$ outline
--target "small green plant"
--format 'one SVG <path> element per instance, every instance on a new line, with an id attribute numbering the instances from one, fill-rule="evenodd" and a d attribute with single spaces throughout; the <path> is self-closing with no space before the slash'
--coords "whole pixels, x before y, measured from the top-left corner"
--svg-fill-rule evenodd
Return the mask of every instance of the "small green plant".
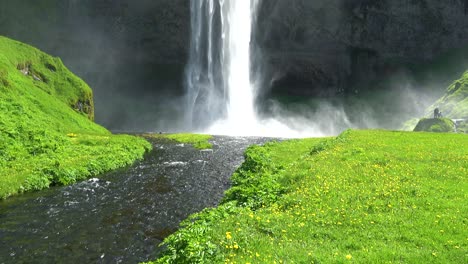
<path id="1" fill-rule="evenodd" d="M 209 140 L 213 137 L 210 135 L 195 134 L 185 133 L 179 133 L 181 134 L 176 134 L 166 135 L 163 137 L 179 142 L 179 143 L 192 144 L 194 148 L 199 149 L 210 149 L 213 147 L 211 143 L 209 143 Z"/>
<path id="2" fill-rule="evenodd" d="M 233 201 L 237 202 L 241 206 L 245 206 L 253 209 L 268 205 L 276 201 L 278 198 L 285 190 L 278 181 L 282 167 L 274 163 L 266 148 L 254 145 L 247 149 L 245 155 L 245 161 L 240 168 L 236 171 L 232 177 L 232 186 L 225 194 L 224 202 Z"/>
<path id="3" fill-rule="evenodd" d="M 8 72 L 4 69 L 0 69 L 0 86 L 7 87 L 11 86 L 10 85 L 9 81 L 8 80 Z"/>

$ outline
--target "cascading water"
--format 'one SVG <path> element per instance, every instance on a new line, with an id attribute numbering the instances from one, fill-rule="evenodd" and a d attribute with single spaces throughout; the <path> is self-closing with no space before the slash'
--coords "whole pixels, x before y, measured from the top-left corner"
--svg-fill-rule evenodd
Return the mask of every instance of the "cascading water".
<path id="1" fill-rule="evenodd" d="M 222 15 L 225 20 L 223 23 L 223 50 L 228 51 L 227 72 L 225 73 L 229 94 L 227 117 L 226 123 L 235 127 L 240 126 L 255 125 L 256 114 L 254 108 L 254 90 L 250 80 L 250 46 L 252 19 L 257 1 L 247 1 L 228 1 L 226 6 L 227 14 Z"/>
<path id="2" fill-rule="evenodd" d="M 293 137 L 304 135 L 292 130 L 277 120 L 258 120 L 254 106 L 255 98 L 255 89 L 251 79 L 251 46 L 252 26 L 260 0 L 191 0 L 191 46 L 189 62 L 186 74 L 186 83 L 189 113 L 187 117 L 192 123 L 192 129 L 213 134 L 245 136 L 270 136 Z"/>
<path id="3" fill-rule="evenodd" d="M 192 37 L 190 60 L 187 73 L 187 83 L 189 103 L 192 110 L 191 118 L 196 127 L 200 129 L 205 128 L 220 120 L 225 125 L 236 127 L 243 127 L 247 124 L 255 124 L 254 92 L 250 83 L 250 43 L 252 19 L 258 0 L 243 0 L 239 1 L 231 0 L 191 0 L 192 18 Z"/>

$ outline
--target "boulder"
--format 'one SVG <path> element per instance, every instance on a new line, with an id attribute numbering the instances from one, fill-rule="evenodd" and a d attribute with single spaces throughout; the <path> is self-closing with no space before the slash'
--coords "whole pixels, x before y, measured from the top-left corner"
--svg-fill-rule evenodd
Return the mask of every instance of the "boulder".
<path id="1" fill-rule="evenodd" d="M 415 132 L 419 132 L 423 131 L 430 132 L 437 132 L 441 133 L 446 132 L 454 132 L 455 130 L 455 124 L 451 119 L 445 118 L 422 118 L 418 123 L 414 129 Z"/>

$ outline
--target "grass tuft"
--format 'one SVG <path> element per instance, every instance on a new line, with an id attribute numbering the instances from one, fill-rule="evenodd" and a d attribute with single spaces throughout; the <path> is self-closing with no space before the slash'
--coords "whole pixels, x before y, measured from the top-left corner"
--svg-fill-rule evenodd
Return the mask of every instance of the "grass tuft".
<path id="1" fill-rule="evenodd" d="M 183 133 L 179 133 L 181 134 L 176 134 L 166 135 L 165 137 L 172 140 L 179 142 L 179 143 L 192 144 L 194 148 L 203 150 L 204 149 L 212 149 L 212 144 L 208 141 L 213 137 L 210 135 L 197 134 Z"/>

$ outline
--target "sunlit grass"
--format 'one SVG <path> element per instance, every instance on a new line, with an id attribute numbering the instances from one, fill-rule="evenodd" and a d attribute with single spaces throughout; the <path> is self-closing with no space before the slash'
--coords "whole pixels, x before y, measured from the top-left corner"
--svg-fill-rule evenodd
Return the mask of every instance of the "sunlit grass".
<path id="1" fill-rule="evenodd" d="M 54 58 L 32 47 L 0 36 L 0 199 L 26 191 L 43 189 L 55 184 L 69 184 L 103 172 L 130 164 L 136 159 L 141 158 L 146 150 L 150 149 L 152 145 L 140 138 L 112 134 L 104 128 L 92 122 L 94 112 L 91 108 L 87 113 L 77 111 L 73 109 L 78 101 L 92 103 L 92 91 L 83 81 L 69 71 L 58 58 Z M 31 73 L 25 74 L 20 71 L 25 63 Z"/>
<path id="2" fill-rule="evenodd" d="M 267 145 L 263 151 L 258 146 L 246 155 L 254 157 L 240 168 L 234 178 L 234 187 L 248 193 L 253 188 L 263 202 L 250 201 L 239 203 L 238 196 L 228 195 L 221 207 L 204 211 L 185 223 L 185 227 L 165 241 L 169 251 L 158 262 L 165 263 L 346 263 L 462 263 L 466 262 L 467 237 L 468 141 L 467 135 L 378 131 L 348 131 L 336 139 L 321 143 L 316 140 L 281 142 Z M 250 183 L 257 177 L 266 183 L 260 189 Z M 241 170 L 255 171 L 250 174 Z"/>

